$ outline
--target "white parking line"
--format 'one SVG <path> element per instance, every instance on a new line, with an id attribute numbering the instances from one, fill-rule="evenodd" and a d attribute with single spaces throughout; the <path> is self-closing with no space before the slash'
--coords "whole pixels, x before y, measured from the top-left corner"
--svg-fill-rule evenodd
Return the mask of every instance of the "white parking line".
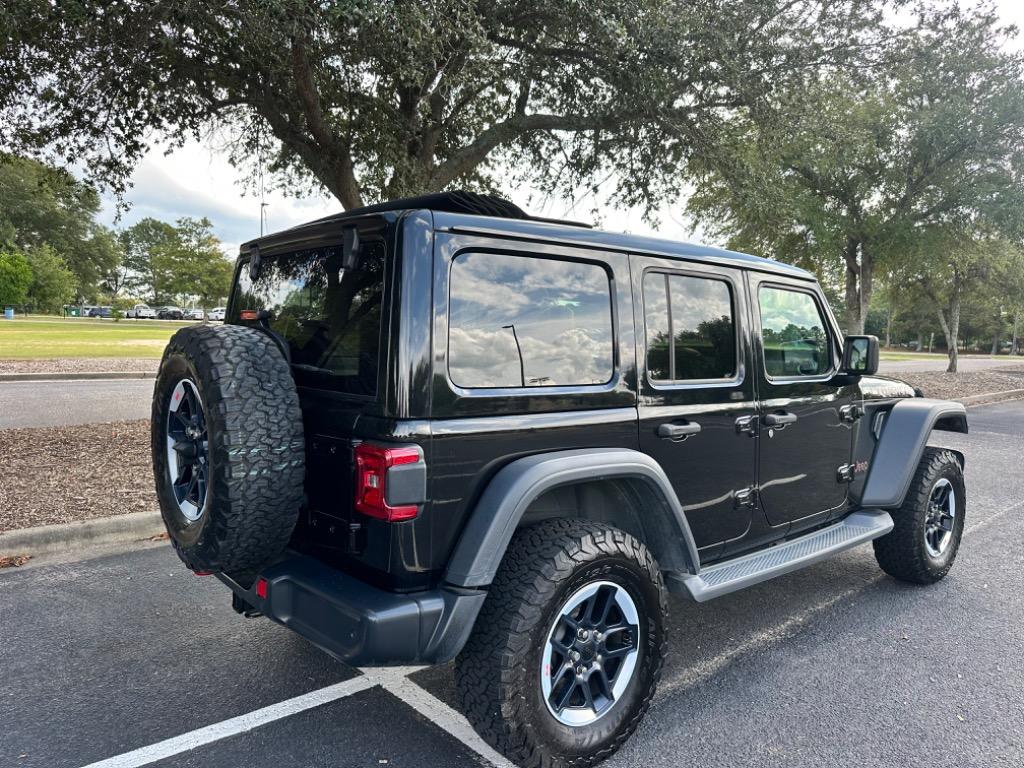
<path id="1" fill-rule="evenodd" d="M 253 729 L 275 721 L 357 693 L 377 685 L 377 680 L 368 676 L 361 676 L 305 694 L 141 748 L 90 764 L 84 768 L 137 768 Z"/>
<path id="2" fill-rule="evenodd" d="M 137 768 L 253 729 L 378 686 L 394 695 L 458 741 L 498 768 L 514 768 L 513 764 L 484 742 L 462 715 L 409 679 L 409 675 L 423 667 L 362 668 L 360 676 L 144 747 L 88 765 L 83 768 Z M 659 686 L 657 706 L 672 692 L 699 684 L 710 679 L 736 658 L 785 638 L 812 617 L 884 578 L 883 573 L 867 582 L 844 591 L 808 608 L 778 624 L 762 631 L 727 651 L 697 665 L 689 667 Z M 983 528 L 1024 506 L 1024 501 L 1004 508 L 965 528 L 964 536 Z"/>
<path id="3" fill-rule="evenodd" d="M 743 642 L 712 658 L 687 668 L 659 685 L 654 708 L 665 701 L 665 696 L 682 689 L 690 688 L 708 681 L 719 673 L 734 659 L 788 637 L 799 627 L 819 613 L 885 579 L 885 574 L 881 572 L 866 582 L 838 593 L 791 616 L 782 622 L 757 633 Z M 988 526 L 1012 512 L 1024 507 L 1023 501 L 1004 508 L 966 527 L 963 533 L 964 537 Z"/>
<path id="4" fill-rule="evenodd" d="M 453 709 L 404 675 L 396 674 L 391 676 L 385 675 L 381 683 L 382 687 L 390 692 L 450 735 L 498 768 L 516 768 L 513 764 L 497 752 L 479 736 L 462 714 Z"/>

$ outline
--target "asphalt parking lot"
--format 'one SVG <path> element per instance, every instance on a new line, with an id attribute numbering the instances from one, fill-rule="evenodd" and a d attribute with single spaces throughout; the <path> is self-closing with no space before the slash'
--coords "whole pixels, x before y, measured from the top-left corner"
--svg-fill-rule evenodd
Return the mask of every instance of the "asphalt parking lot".
<path id="1" fill-rule="evenodd" d="M 967 453 L 968 530 L 955 567 L 948 579 L 930 588 L 905 586 L 880 574 L 868 545 L 812 568 L 700 606 L 675 597 L 671 604 L 671 655 L 656 702 L 639 731 L 608 766 L 1021 766 L 1024 761 L 1024 560 L 1018 532 L 1024 509 L 1024 476 L 1020 471 L 1024 431 L 1024 402 L 970 409 L 971 435 L 941 435 L 941 441 Z M 50 768 L 156 766 L 435 766 L 490 765 L 496 758 L 472 736 L 453 709 L 451 669 L 357 671 L 333 660 L 267 620 L 238 618 L 218 581 L 190 576 L 166 545 L 149 545 L 132 552 L 40 563 L 0 573 L 0 765 Z"/>

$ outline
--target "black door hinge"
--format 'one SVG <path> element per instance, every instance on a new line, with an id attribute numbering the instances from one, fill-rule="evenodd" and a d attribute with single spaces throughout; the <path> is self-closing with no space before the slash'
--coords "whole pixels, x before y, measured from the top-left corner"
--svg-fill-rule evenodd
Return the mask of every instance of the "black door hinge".
<path id="1" fill-rule="evenodd" d="M 853 482 L 855 475 L 855 464 L 851 463 L 841 465 L 837 469 L 837 482 L 842 483 L 848 483 Z"/>
<path id="2" fill-rule="evenodd" d="M 841 407 L 839 410 L 841 421 L 847 423 L 854 423 L 860 419 L 864 414 L 864 408 L 859 404 L 849 404 Z"/>
<path id="3" fill-rule="evenodd" d="M 751 486 L 734 492 L 734 502 L 736 507 L 756 507 L 757 489 Z"/>
<path id="4" fill-rule="evenodd" d="M 738 417 L 735 421 L 735 426 L 737 434 L 745 434 L 750 437 L 756 437 L 758 429 L 758 417 L 754 415 Z"/>

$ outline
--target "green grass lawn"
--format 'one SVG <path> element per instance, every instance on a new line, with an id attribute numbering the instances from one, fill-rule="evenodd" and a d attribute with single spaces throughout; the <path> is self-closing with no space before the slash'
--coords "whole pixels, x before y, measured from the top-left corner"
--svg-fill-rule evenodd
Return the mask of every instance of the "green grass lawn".
<path id="1" fill-rule="evenodd" d="M 33 316 L 10 321 L 0 320 L 0 359 L 95 358 L 160 358 L 168 339 L 178 328 L 188 324 L 171 321 L 151 321 L 86 319 Z"/>

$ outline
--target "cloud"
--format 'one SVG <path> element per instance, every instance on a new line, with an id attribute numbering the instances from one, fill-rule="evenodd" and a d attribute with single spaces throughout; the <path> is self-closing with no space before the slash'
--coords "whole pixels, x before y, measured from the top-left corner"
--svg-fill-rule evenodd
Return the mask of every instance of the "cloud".
<path id="1" fill-rule="evenodd" d="M 109 226 L 127 227 L 147 216 L 172 222 L 181 217 L 210 218 L 215 233 L 224 244 L 226 252 L 232 256 L 237 252 L 238 244 L 260 235 L 260 200 L 238 183 L 239 174 L 225 159 L 198 143 L 191 142 L 167 155 L 162 147 L 155 147 L 146 155 L 131 177 L 132 185 L 125 196 L 131 208 L 116 221 L 116 203 L 112 196 L 104 194 L 101 221 Z M 265 197 L 267 204 L 267 232 L 279 231 L 341 210 L 340 204 L 332 198 L 316 195 L 305 198 L 288 197 L 278 192 L 268 192 Z"/>

